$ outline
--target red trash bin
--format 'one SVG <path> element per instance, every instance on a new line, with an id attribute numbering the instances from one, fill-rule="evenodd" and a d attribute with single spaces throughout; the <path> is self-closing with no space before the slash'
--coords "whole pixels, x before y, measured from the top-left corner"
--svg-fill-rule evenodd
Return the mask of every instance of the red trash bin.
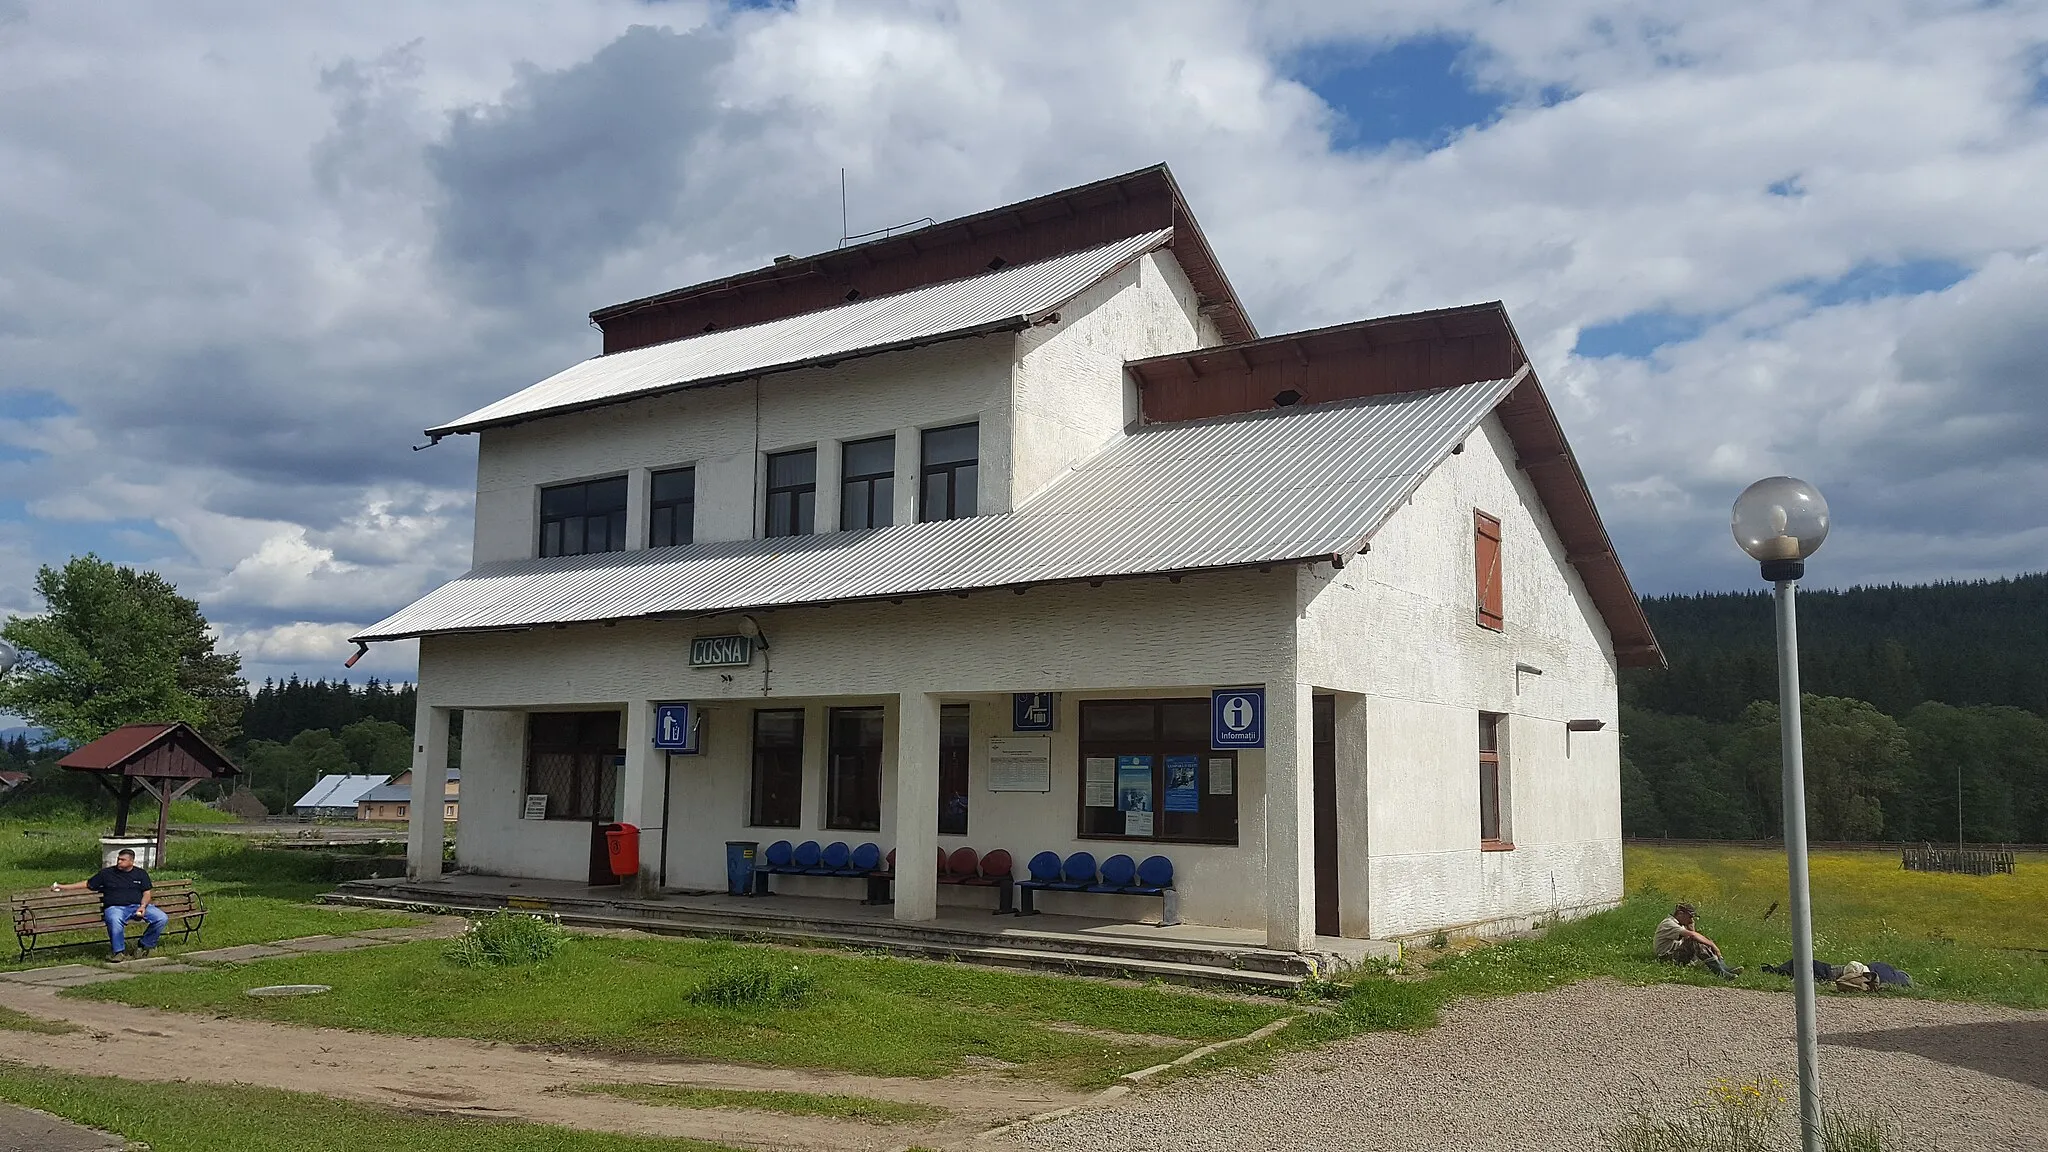
<path id="1" fill-rule="evenodd" d="M 617 823 L 609 826 L 606 831 L 610 867 L 614 874 L 622 879 L 636 875 L 639 870 L 639 828 L 633 824 Z"/>

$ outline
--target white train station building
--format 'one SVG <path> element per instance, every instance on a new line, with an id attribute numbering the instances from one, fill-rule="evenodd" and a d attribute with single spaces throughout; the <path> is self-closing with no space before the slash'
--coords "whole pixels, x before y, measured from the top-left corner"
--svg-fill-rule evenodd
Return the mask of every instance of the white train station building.
<path id="1" fill-rule="evenodd" d="M 421 641 L 414 810 L 437 810 L 452 714 L 461 712 L 462 868 L 496 876 L 607 883 L 602 829 L 617 820 L 640 828 L 638 892 L 725 890 L 728 841 L 872 843 L 914 862 L 965 846 L 1026 861 L 1041 853 L 1167 857 L 1188 923 L 1264 931 L 1270 948 L 1304 950 L 1317 935 L 1390 939 L 1448 930 L 1495 931 L 1612 906 L 1622 895 L 1616 669 L 1663 659 L 1506 311 L 1493 302 L 1260 338 L 1163 166 L 597 311 L 605 352 L 427 433 L 479 437 L 473 569 L 356 637 Z M 942 884 L 930 865 L 897 869 L 893 917 L 926 921 L 947 904 L 991 906 L 987 890 Z M 1160 915 L 1156 898 L 1056 889 L 1036 894 L 1045 911 L 1130 921 Z M 776 891 L 861 899 L 842 877 L 787 876 Z M 440 823 L 415 822 L 414 874 L 438 869 Z"/>

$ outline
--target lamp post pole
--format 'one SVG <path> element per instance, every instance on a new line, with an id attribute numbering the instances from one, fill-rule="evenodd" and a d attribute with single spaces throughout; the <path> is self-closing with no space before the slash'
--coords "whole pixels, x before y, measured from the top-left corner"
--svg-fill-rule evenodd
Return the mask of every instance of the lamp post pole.
<path id="1" fill-rule="evenodd" d="M 1804 573 L 1804 561 L 1825 541 L 1829 526 L 1828 506 L 1817 490 L 1803 481 L 1780 476 L 1758 481 L 1745 490 L 1735 503 L 1730 527 L 1740 547 L 1760 564 L 1762 578 L 1774 585 L 1778 650 L 1784 835 L 1787 855 L 1796 1009 L 1797 1062 L 1800 1094 L 1801 1144 L 1803 1152 L 1822 1152 L 1822 1109 L 1817 1056 L 1817 1019 L 1803 770 L 1802 707 L 1798 662 L 1796 588 Z"/>
<path id="2" fill-rule="evenodd" d="M 1796 579 L 1776 579 L 1775 592 L 1780 691 L 1781 749 L 1783 768 L 1783 822 L 1787 856 L 1795 990 L 1802 1152 L 1820 1152 L 1821 1108 L 1817 1052 L 1817 1011 L 1814 973 L 1803 769 L 1802 701 L 1799 676 L 1796 612 Z"/>

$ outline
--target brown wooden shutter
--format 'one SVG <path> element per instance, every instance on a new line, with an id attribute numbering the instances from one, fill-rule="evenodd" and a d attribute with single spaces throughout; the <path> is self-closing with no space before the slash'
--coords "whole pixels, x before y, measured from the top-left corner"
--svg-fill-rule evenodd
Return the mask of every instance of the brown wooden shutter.
<path id="1" fill-rule="evenodd" d="M 1484 513 L 1475 511 L 1475 528 L 1476 618 L 1480 626 L 1496 630 L 1504 629 L 1503 590 L 1501 567 L 1501 529 L 1499 520 Z"/>

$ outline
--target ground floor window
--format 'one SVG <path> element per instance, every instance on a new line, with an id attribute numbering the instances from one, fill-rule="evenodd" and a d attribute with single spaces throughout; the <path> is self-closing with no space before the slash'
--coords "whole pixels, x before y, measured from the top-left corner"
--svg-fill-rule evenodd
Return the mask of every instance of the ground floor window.
<path id="1" fill-rule="evenodd" d="M 879 708 L 832 709 L 829 715 L 829 738 L 826 828 L 877 832 L 880 827 L 883 710 Z"/>
<path id="2" fill-rule="evenodd" d="M 1502 822 L 1500 732 L 1502 715 L 1482 712 L 1479 716 L 1479 744 L 1480 827 L 1482 844 L 1488 846 L 1505 846 L 1506 840 Z"/>
<path id="3" fill-rule="evenodd" d="M 1080 837 L 1237 844 L 1237 765 L 1235 752 L 1210 750 L 1210 701 L 1206 698 L 1187 699 L 1081 702 L 1080 709 L 1081 802 L 1078 829 Z"/>
<path id="4" fill-rule="evenodd" d="M 757 710 L 753 718 L 753 747 L 749 825 L 765 827 L 800 827 L 804 714 L 801 709 Z"/>
<path id="5" fill-rule="evenodd" d="M 620 744 L 620 715 L 615 712 L 529 712 L 525 795 L 546 795 L 545 817 L 549 819 L 604 821 L 613 819 Z"/>
<path id="6" fill-rule="evenodd" d="M 942 708 L 939 756 L 939 798 L 938 833 L 945 835 L 964 835 L 968 832 L 970 712 L 968 705 L 947 705 Z"/>

